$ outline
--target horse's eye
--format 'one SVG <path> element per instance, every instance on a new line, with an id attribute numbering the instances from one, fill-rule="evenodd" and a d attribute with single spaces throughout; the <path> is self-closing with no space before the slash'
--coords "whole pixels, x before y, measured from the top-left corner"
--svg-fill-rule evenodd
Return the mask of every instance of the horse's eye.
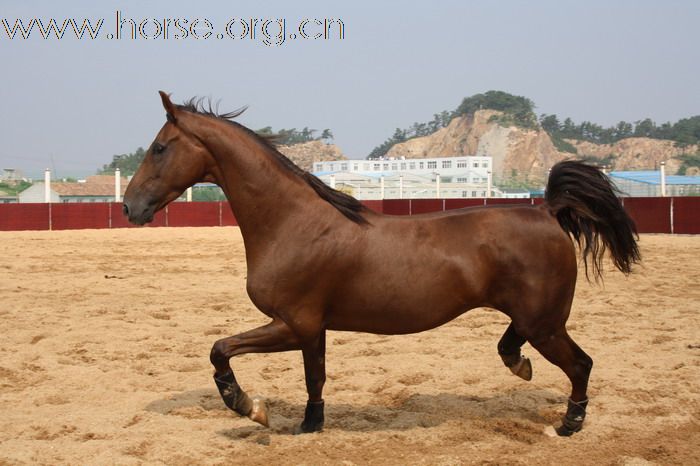
<path id="1" fill-rule="evenodd" d="M 154 143 L 152 152 L 157 155 L 157 154 L 161 154 L 165 150 L 165 146 L 162 146 L 164 145 L 158 143 Z"/>

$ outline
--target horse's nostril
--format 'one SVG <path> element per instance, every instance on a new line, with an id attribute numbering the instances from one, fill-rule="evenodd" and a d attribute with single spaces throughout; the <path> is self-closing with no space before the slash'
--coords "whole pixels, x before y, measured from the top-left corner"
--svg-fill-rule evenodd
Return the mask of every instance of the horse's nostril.
<path id="1" fill-rule="evenodd" d="M 129 209 L 127 204 L 125 202 L 122 207 L 123 213 L 126 216 L 130 215 L 129 214 Z"/>

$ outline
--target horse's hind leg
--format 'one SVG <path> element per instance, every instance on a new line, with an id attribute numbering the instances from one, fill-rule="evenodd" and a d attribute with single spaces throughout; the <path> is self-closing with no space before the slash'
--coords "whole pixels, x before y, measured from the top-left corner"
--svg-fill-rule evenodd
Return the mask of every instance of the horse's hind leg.
<path id="1" fill-rule="evenodd" d="M 562 420 L 562 425 L 555 430 L 561 436 L 569 436 L 581 429 L 586 413 L 586 409 L 588 402 L 586 392 L 593 361 L 571 338 L 563 327 L 551 335 L 543 335 L 528 341 L 548 360 L 562 369 L 571 381 L 572 389 L 566 413 Z"/>
<path id="2" fill-rule="evenodd" d="M 504 363 L 511 371 L 514 374 L 527 381 L 532 380 L 532 367 L 529 359 L 521 355 L 521 347 L 526 342 L 526 338 L 517 333 L 512 322 L 511 322 L 498 344 L 498 352 Z"/>
<path id="3" fill-rule="evenodd" d="M 273 320 L 272 322 L 264 326 L 230 337 L 219 340 L 212 347 L 210 359 L 215 368 L 214 379 L 225 404 L 231 409 L 263 425 L 268 426 L 267 410 L 261 400 L 251 399 L 239 386 L 229 363 L 230 358 L 236 355 L 251 353 L 264 353 L 286 351 L 300 348 L 299 340 L 287 325 L 279 320 Z"/>

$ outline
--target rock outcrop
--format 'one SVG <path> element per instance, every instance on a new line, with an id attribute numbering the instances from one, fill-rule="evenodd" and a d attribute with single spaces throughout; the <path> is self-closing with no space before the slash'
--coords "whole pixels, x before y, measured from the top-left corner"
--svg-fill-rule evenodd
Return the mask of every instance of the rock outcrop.
<path id="1" fill-rule="evenodd" d="M 657 169 L 662 161 L 666 162 L 666 169 L 668 174 L 676 174 L 682 162 L 677 157 L 683 154 L 696 153 L 700 147 L 693 145 L 682 148 L 677 146 L 674 141 L 633 137 L 624 139 L 612 144 L 596 144 L 584 141 L 568 140 L 576 148 L 580 156 L 588 156 L 597 158 L 602 160 L 607 158 L 611 160 L 612 168 L 616 170 L 630 170 Z"/>
<path id="2" fill-rule="evenodd" d="M 278 147 L 279 151 L 293 161 L 296 165 L 305 170 L 311 171 L 313 163 L 318 161 L 341 160 L 347 159 L 342 152 L 336 145 L 323 143 L 324 142 L 316 140 L 288 146 L 283 145 Z"/>
<path id="3" fill-rule="evenodd" d="M 454 118 L 449 125 L 428 136 L 408 140 L 392 147 L 387 154 L 388 157 L 397 157 L 416 158 L 470 155 L 489 156 L 493 157 L 493 173 L 495 182 L 516 181 L 535 185 L 544 183 L 548 169 L 555 163 L 566 158 L 570 155 L 557 150 L 546 132 L 533 130 L 526 130 L 512 126 L 504 127 L 490 119 L 501 113 L 493 110 L 479 110 L 472 116 L 462 116 Z"/>

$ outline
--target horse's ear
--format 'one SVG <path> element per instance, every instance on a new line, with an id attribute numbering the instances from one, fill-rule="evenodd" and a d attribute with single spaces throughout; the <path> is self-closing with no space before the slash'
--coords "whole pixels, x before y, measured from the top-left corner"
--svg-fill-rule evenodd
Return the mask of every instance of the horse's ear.
<path id="1" fill-rule="evenodd" d="M 169 95 L 163 91 L 159 91 L 160 96 L 165 110 L 166 110 L 166 116 L 168 121 L 172 123 L 176 123 L 176 109 L 175 105 L 171 101 Z"/>

